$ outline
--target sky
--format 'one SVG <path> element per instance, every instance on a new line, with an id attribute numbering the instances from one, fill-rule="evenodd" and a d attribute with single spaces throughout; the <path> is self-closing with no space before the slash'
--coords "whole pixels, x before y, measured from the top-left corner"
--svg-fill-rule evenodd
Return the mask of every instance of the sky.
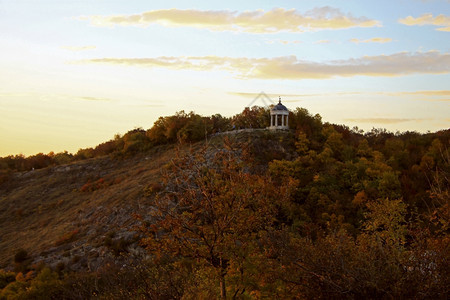
<path id="1" fill-rule="evenodd" d="M 182 110 L 203 115 L 221 114 L 226 117 L 239 113 L 248 105 L 265 105 L 261 100 L 254 100 L 262 91 L 275 101 L 280 97 L 289 109 L 304 107 L 312 114 L 321 114 L 323 121 L 362 129 L 383 128 L 393 132 L 404 131 L 432 132 L 450 128 L 450 0 L 390 0 L 368 1 L 361 0 L 197 1 L 176 0 L 172 1 L 36 0 L 0 0 L 0 156 L 68 151 L 74 153 L 80 148 L 93 147 L 137 127 L 150 128 L 159 117 L 171 115 Z"/>

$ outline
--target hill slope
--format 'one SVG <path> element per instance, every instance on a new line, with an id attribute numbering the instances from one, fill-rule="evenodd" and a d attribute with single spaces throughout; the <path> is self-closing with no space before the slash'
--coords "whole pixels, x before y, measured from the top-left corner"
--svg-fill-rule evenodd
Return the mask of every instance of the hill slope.
<path id="1" fill-rule="evenodd" d="M 133 218 L 133 214 L 146 214 L 149 208 L 148 190 L 160 184 L 161 168 L 175 156 L 177 150 L 197 149 L 205 143 L 199 142 L 188 146 L 177 147 L 173 145 L 158 146 L 146 152 L 119 159 L 112 156 L 105 156 L 37 170 L 13 173 L 0 187 L 0 269 L 13 267 L 14 255 L 21 249 L 27 250 L 33 264 L 42 262 L 53 267 L 62 264 L 72 270 L 96 270 L 106 259 L 119 260 L 121 252 L 130 252 L 140 257 L 144 256 L 139 246 L 134 230 L 138 222 Z M 294 152 L 292 133 L 286 132 L 276 134 L 263 130 L 246 130 L 229 136 L 253 156 L 255 172 L 267 167 L 267 162 L 274 159 L 290 158 Z M 221 146 L 225 135 L 220 134 L 209 141 L 211 145 Z"/>
<path id="2" fill-rule="evenodd" d="M 62 260 L 67 263 L 71 258 L 74 262 L 81 257 L 77 267 L 88 266 L 85 257 L 100 257 L 105 254 L 105 236 L 114 239 L 130 240 L 131 236 L 127 231 L 134 223 L 131 213 L 146 209 L 143 202 L 145 187 L 158 181 L 160 168 L 174 156 L 173 146 L 154 148 L 151 152 L 120 160 L 113 159 L 108 156 L 75 162 L 75 163 L 26 172 L 14 173 L 9 180 L 0 185 L 0 268 L 11 264 L 15 253 L 22 247 L 37 261 L 42 260 L 46 263 L 54 264 Z M 95 269 L 95 260 L 91 260 L 92 265 Z"/>
<path id="3" fill-rule="evenodd" d="M 110 155 L 27 172 L 8 173 L 0 185 L 0 266 L 15 267 L 16 272 L 7 273 L 0 271 L 1 296 L 19 294 L 26 298 L 37 293 L 58 299 L 85 299 L 95 294 L 107 299 L 140 298 L 144 292 L 150 299 L 171 298 L 216 298 L 220 294 L 266 295 L 270 298 L 342 298 L 343 292 L 351 298 L 445 298 L 448 294 L 448 223 L 450 155 L 448 150 L 449 130 L 421 135 L 417 133 L 392 134 L 378 129 L 364 135 L 342 126 L 322 123 L 317 119 L 303 120 L 296 131 L 275 132 L 260 129 L 236 131 L 231 134 L 218 134 L 204 142 L 178 147 L 173 145 L 141 147 L 131 153 L 118 150 Z M 139 248 L 140 240 L 148 249 Z M 142 225 L 139 237 L 136 225 Z M 53 271 L 40 266 L 49 265 Z M 168 175 L 163 185 L 163 174 Z"/>

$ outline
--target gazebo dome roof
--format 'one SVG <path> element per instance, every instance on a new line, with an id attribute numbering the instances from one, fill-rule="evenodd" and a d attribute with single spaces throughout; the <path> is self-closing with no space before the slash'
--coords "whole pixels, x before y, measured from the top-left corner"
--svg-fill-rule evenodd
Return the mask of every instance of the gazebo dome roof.
<path id="1" fill-rule="evenodd" d="M 271 111 L 288 111 L 288 110 L 281 102 L 281 97 L 279 100 L 279 103 L 272 108 Z"/>

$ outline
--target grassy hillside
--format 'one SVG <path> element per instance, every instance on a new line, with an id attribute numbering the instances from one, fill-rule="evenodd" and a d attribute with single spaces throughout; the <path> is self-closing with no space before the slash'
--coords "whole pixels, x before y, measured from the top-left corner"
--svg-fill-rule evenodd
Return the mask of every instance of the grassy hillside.
<path id="1" fill-rule="evenodd" d="M 74 163 L 25 172 L 16 172 L 0 186 L 0 268 L 10 265 L 18 249 L 24 249 L 33 257 L 37 257 L 47 263 L 55 264 L 62 260 L 67 262 L 71 259 L 100 256 L 106 251 L 102 247 L 107 234 L 114 239 L 132 239 L 125 232 L 135 224 L 131 214 L 146 209 L 144 192 L 146 187 L 158 182 L 160 170 L 175 154 L 172 146 L 157 147 L 149 152 L 118 160 L 107 156 L 80 161 Z M 79 263 L 86 264 L 86 260 Z"/>
<path id="2" fill-rule="evenodd" d="M 149 199 L 152 195 L 152 189 L 161 183 L 161 169 L 173 158 L 178 150 L 185 151 L 202 147 L 204 141 L 180 147 L 173 145 L 158 146 L 143 153 L 139 153 L 123 158 L 112 156 L 105 156 L 78 161 L 68 164 L 11 174 L 0 186 L 0 268 L 12 267 L 15 254 L 21 249 L 26 250 L 35 265 L 41 262 L 54 267 L 59 264 L 75 270 L 89 269 L 95 270 L 107 259 L 118 260 L 119 252 L 134 251 L 137 256 L 142 256 L 134 232 L 137 221 L 133 218 L 133 214 L 146 214 L 150 208 Z M 273 159 L 290 158 L 293 151 L 292 141 L 287 132 L 276 134 L 265 131 L 255 131 L 229 135 L 217 135 L 207 143 L 220 147 L 225 136 L 231 138 L 242 146 L 244 151 L 253 156 L 255 170 L 267 167 L 267 162 Z M 285 137 L 284 141 L 279 137 Z"/>

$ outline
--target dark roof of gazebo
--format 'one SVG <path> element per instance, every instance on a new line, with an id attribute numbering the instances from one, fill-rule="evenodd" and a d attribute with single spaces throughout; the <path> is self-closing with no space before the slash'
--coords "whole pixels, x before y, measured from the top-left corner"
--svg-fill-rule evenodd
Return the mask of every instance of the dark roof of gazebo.
<path id="1" fill-rule="evenodd" d="M 281 102 L 281 97 L 279 100 L 279 103 L 272 108 L 271 111 L 288 111 L 288 110 Z"/>

